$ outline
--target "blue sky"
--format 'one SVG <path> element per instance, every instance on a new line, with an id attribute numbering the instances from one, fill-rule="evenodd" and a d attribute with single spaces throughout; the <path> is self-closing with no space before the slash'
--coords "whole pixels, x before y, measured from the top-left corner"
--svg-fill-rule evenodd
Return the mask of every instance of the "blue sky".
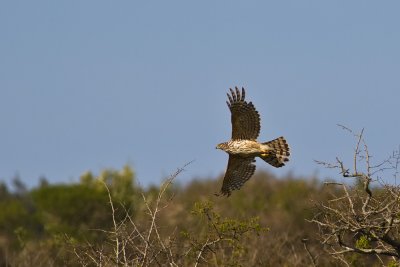
<path id="1" fill-rule="evenodd" d="M 96 173 L 105 168 L 120 168 L 127 163 L 133 166 L 141 184 L 157 183 L 188 161 L 195 160 L 179 178 L 180 183 L 201 177 L 216 177 L 224 172 L 228 156 L 214 146 L 230 137 L 230 115 L 225 103 L 227 89 L 236 85 L 247 88 L 247 98 L 255 104 L 262 117 L 261 142 L 285 135 L 292 148 L 291 162 L 283 169 L 273 169 L 259 160 L 257 166 L 279 175 L 311 176 L 328 177 L 336 173 L 316 166 L 314 159 L 331 161 L 341 154 L 349 161 L 352 151 L 353 138 L 335 125 L 339 123 L 357 130 L 365 129 L 365 135 L 374 161 L 379 162 L 400 145 L 399 107 L 400 97 L 400 22 L 398 1 L 129 1 L 7 1 L 0 4 L 0 123 L 0 179 L 8 181 L 17 174 L 30 186 L 37 184 L 39 176 L 44 176 L 51 182 L 77 181 L 84 171 L 90 170 Z"/>

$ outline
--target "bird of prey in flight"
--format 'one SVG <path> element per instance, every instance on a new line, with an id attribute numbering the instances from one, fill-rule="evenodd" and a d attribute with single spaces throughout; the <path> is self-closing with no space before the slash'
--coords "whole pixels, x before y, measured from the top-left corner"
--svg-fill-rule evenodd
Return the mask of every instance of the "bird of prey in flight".
<path id="1" fill-rule="evenodd" d="M 234 90 L 230 89 L 231 94 L 227 94 L 228 98 L 227 104 L 231 112 L 232 135 L 230 141 L 218 144 L 216 148 L 224 151 L 229 154 L 229 159 L 220 194 L 230 196 L 233 190 L 237 190 L 241 188 L 245 182 L 251 178 L 255 171 L 256 167 L 254 163 L 256 156 L 264 160 L 264 161 L 277 168 L 284 166 L 289 159 L 289 147 L 284 137 L 282 136 L 271 141 L 260 143 L 256 140 L 260 132 L 260 116 L 252 103 L 245 101 L 245 89 L 239 90 L 236 86 Z"/>

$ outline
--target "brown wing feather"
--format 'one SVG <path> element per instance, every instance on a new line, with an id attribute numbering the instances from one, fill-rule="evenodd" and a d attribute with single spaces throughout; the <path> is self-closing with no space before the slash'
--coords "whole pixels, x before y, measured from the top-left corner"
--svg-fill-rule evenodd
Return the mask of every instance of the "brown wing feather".
<path id="1" fill-rule="evenodd" d="M 230 88 L 231 95 L 227 93 L 229 101 L 227 101 L 228 106 L 231 112 L 232 134 L 232 139 L 247 139 L 254 140 L 258 137 L 260 130 L 260 117 L 252 102 L 245 102 L 245 91 L 243 87 L 241 94 L 239 90 L 236 86 L 235 91 Z"/>
<path id="2" fill-rule="evenodd" d="M 239 156 L 229 155 L 228 166 L 223 180 L 223 184 L 221 190 L 221 194 L 224 195 L 229 196 L 232 190 L 236 190 L 240 189 L 245 182 L 254 174 L 256 167 L 252 162 L 255 162 L 254 158 L 243 158 Z"/>

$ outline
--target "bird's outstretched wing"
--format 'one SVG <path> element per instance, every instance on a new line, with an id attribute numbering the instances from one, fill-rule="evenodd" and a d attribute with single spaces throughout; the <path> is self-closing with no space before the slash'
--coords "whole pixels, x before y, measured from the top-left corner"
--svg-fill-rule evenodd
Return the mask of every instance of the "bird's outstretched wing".
<path id="1" fill-rule="evenodd" d="M 239 90 L 236 86 L 234 91 L 230 87 L 231 94 L 227 94 L 229 101 L 226 102 L 231 112 L 232 134 L 232 139 L 243 139 L 254 140 L 258 137 L 260 130 L 260 117 L 252 102 L 245 102 L 245 91 L 243 87 L 241 94 Z"/>
<path id="2" fill-rule="evenodd" d="M 221 194 L 224 195 L 229 196 L 232 190 L 236 190 L 240 189 L 245 182 L 254 174 L 256 167 L 253 163 L 256 160 L 253 158 L 243 158 L 239 156 L 233 155 L 229 155 L 228 166 L 223 180 L 223 184 L 221 190 Z"/>

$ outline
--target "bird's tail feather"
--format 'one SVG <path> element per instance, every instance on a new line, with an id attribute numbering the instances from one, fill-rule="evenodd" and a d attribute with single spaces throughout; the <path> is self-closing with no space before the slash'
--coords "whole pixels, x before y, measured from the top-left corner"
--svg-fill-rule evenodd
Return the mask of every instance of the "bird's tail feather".
<path id="1" fill-rule="evenodd" d="M 278 168 L 284 166 L 285 162 L 289 161 L 290 151 L 289 144 L 288 146 L 287 142 L 284 137 L 283 138 L 282 136 L 278 138 L 268 142 L 263 143 L 264 145 L 268 145 L 272 150 L 267 153 L 263 154 L 260 155 L 260 159 L 261 158 L 268 163 L 273 166 Z"/>

